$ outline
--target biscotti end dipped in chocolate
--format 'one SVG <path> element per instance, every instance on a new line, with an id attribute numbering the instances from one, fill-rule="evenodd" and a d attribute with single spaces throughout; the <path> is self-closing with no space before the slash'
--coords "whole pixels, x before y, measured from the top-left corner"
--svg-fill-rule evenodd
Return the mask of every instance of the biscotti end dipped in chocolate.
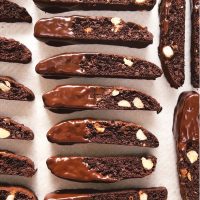
<path id="1" fill-rule="evenodd" d="M 10 100 L 27 101 L 33 101 L 35 97 L 32 91 L 23 85 L 15 81 L 13 78 L 5 76 L 0 76 L 0 99 Z"/>
<path id="2" fill-rule="evenodd" d="M 157 159 L 153 156 L 142 156 L 144 157 L 136 156 L 130 157 L 52 157 L 47 160 L 47 165 L 50 171 L 56 176 L 61 178 L 75 181 L 80 182 L 103 182 L 110 183 L 115 182 L 126 179 L 137 178 L 141 178 L 151 174 L 155 170 Z"/>
<path id="3" fill-rule="evenodd" d="M 171 0 L 162 0 L 160 4 L 159 12 L 160 18 L 160 36 L 159 55 L 164 73 L 171 87 L 178 88 L 183 85 L 185 78 L 184 68 L 185 64 L 184 58 L 185 46 L 184 48 L 185 40 L 185 0 L 177 0 L 179 1 Z"/>
<path id="4" fill-rule="evenodd" d="M 25 64 L 31 62 L 32 58 L 32 54 L 30 50 L 24 45 L 19 42 L 14 40 L 15 39 L 8 39 L 4 37 L 0 37 L 0 61 L 7 62 L 21 63 Z"/>
<path id="5" fill-rule="evenodd" d="M 63 85 L 57 87 L 53 90 L 43 95 L 44 106 L 53 112 L 62 113 L 67 113 L 76 111 L 89 110 L 143 110 L 156 111 L 159 113 L 162 109 L 159 103 L 153 98 L 141 92 L 131 89 L 120 87 L 93 86 L 89 85 Z"/>
<path id="6" fill-rule="evenodd" d="M 11 139 L 28 140 L 32 140 L 34 139 L 34 135 L 31 129 L 27 127 L 22 124 L 19 124 L 19 123 L 15 121 L 10 118 L 6 117 L 0 117 L 0 139 Z"/>
<path id="7" fill-rule="evenodd" d="M 4 184 L 0 184 L 0 199 L 3 200 L 38 200 L 36 196 L 33 191 L 32 191 L 27 188 L 20 186 L 16 186 Z"/>
<path id="8" fill-rule="evenodd" d="M 130 11 L 139 10 L 148 10 L 148 11 L 152 9 L 156 3 L 156 0 L 133 0 L 135 1 L 129 0 L 119 0 L 115 1 L 97 0 L 92 1 L 88 0 L 83 1 L 73 0 L 53 0 L 55 1 L 49 0 L 34 0 L 35 4 L 41 9 L 47 12 L 54 13 L 63 12 L 73 10 L 123 10 L 132 10 Z"/>
<path id="9" fill-rule="evenodd" d="M 136 200 L 167 200 L 168 193 L 166 188 L 162 187 L 157 187 L 153 188 L 144 188 L 136 189 L 122 190 L 104 191 L 84 190 L 62 190 L 53 192 L 46 195 L 44 200 L 58 200 L 62 199 L 69 200 L 73 199 L 84 200 L 100 200 L 104 199 L 113 200 L 119 199 Z"/>
<path id="10" fill-rule="evenodd" d="M 32 177 L 36 172 L 33 161 L 28 158 L 24 156 L 18 155 L 8 151 L 0 150 L 0 174 L 3 175 L 14 175 L 28 177 Z"/>
<path id="11" fill-rule="evenodd" d="M 17 22 L 26 22 L 30 23 L 32 22 L 32 18 L 31 17 L 25 8 L 21 7 L 15 3 L 12 2 L 7 0 L 0 0 L 0 22 L 8 22 L 12 23 Z"/>
<path id="12" fill-rule="evenodd" d="M 199 199 L 199 94 L 195 92 L 185 92 L 180 95 L 175 111 L 174 116 L 174 124 L 173 131 L 176 139 L 177 157 L 177 166 L 180 183 L 180 187 L 181 195 L 183 200 L 195 200 Z"/>
<path id="13" fill-rule="evenodd" d="M 36 72 L 46 78 L 54 78 L 58 79 L 67 78 L 75 76 L 98 77 L 123 78 L 137 79 L 141 79 L 154 80 L 162 75 L 162 71 L 159 67 L 154 64 L 138 58 L 124 56 L 104 54 L 98 53 L 67 53 L 59 55 L 44 60 L 38 63 L 36 67 Z"/>
<path id="14" fill-rule="evenodd" d="M 154 148 L 159 146 L 158 139 L 151 133 L 142 127 L 131 122 L 115 121 L 98 120 L 88 119 L 80 120 L 82 119 L 76 120 L 70 120 L 64 121 L 56 125 L 49 130 L 47 134 L 47 137 L 50 142 L 59 144 L 60 145 L 67 145 L 81 143 L 93 143 L 108 144 L 127 145 L 131 146 L 150 147 Z"/>
<path id="15" fill-rule="evenodd" d="M 199 20 L 200 12 L 200 1 L 198 0 L 191 0 L 192 4 L 192 30 L 191 28 L 192 33 L 191 38 L 191 80 L 193 87 L 198 88 L 199 88 L 200 84 L 199 75 L 200 77 L 200 59 L 199 57 L 200 53 L 199 49 L 200 45 L 200 37 L 199 39 L 200 31 L 200 22 L 199 24 L 200 18 Z"/>
<path id="16" fill-rule="evenodd" d="M 70 16 L 68 17 L 55 17 L 43 19 L 39 20 L 36 24 L 34 29 L 34 33 L 35 37 L 42 41 L 46 42 L 47 44 L 56 46 L 73 44 L 78 43 L 87 43 L 108 44 L 126 46 L 132 47 L 143 48 L 153 43 L 153 35 L 146 28 L 131 22 L 125 22 L 121 19 L 116 17 L 112 18 L 108 17 L 100 17 L 78 16 Z"/>

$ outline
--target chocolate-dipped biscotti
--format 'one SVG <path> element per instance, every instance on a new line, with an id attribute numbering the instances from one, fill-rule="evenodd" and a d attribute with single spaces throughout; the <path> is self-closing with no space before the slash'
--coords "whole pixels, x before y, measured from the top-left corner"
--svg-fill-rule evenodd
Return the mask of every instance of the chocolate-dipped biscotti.
<path id="1" fill-rule="evenodd" d="M 110 183 L 115 182 L 126 179 L 137 178 L 141 178 L 151 174 L 155 170 L 157 159 L 153 156 L 142 156 L 144 157 L 136 156 L 129 157 L 52 157 L 47 160 L 47 165 L 50 171 L 56 176 L 61 178 L 75 181 L 80 182 L 103 182 Z"/>
<path id="2" fill-rule="evenodd" d="M 32 91 L 23 85 L 15 81 L 13 78 L 5 76 L 0 76 L 0 99 L 12 100 L 25 101 L 33 101 L 35 97 Z"/>
<path id="3" fill-rule="evenodd" d="M 195 200 L 199 199 L 199 97 L 198 93 L 194 92 L 185 92 L 180 95 L 175 111 L 174 116 L 174 124 L 173 131 L 176 139 L 177 153 L 177 165 L 180 183 L 180 187 L 181 195 L 183 200 Z"/>
<path id="4" fill-rule="evenodd" d="M 25 8 L 21 7 L 15 3 L 12 2 L 7 0 L 0 0 L 0 22 L 12 22 L 10 23 L 17 22 L 26 22 L 31 23 L 32 21 L 32 19 L 28 12 L 27 12 Z"/>
<path id="5" fill-rule="evenodd" d="M 64 121 L 56 125 L 49 130 L 47 134 L 47 137 L 50 142 L 59 144 L 60 145 L 67 145 L 81 143 L 93 143 L 108 144 L 127 145 L 131 146 L 150 147 L 154 148 L 159 146 L 158 139 L 151 133 L 142 127 L 133 123 L 129 122 L 117 121 L 110 121 L 102 120 L 86 119 L 84 120 L 80 119 L 75 120 L 70 120 Z"/>
<path id="6" fill-rule="evenodd" d="M 199 49 L 200 45 L 200 37 L 199 39 L 200 31 L 200 1 L 198 0 L 191 0 L 192 8 L 192 30 L 191 28 L 192 33 L 191 38 L 191 80 L 193 87 L 197 88 L 200 86 L 200 82 L 199 78 L 200 74 L 200 59 L 199 57 L 200 53 Z"/>
<path id="7" fill-rule="evenodd" d="M 19 124 L 19 123 L 15 121 L 10 118 L 6 117 L 0 117 L 0 139 L 11 139 L 28 140 L 32 140 L 34 139 L 34 135 L 31 129 L 27 127 L 22 124 Z"/>
<path id="8" fill-rule="evenodd" d="M 127 46 L 141 48 L 143 48 L 153 43 L 153 36 L 146 28 L 131 22 L 125 22 L 121 19 L 116 17 L 112 18 L 108 17 L 100 17 L 78 16 L 70 16 L 68 17 L 55 17 L 42 19 L 37 22 L 34 29 L 34 33 L 35 37 L 42 41 L 46 42 L 48 44 L 57 46 L 70 44 L 81 43 L 90 43 L 107 44 Z"/>
<path id="9" fill-rule="evenodd" d="M 153 98 L 141 92 L 131 89 L 120 87 L 93 86 L 89 85 L 62 85 L 57 87 L 51 91 L 43 95 L 44 106 L 53 112 L 60 113 L 68 113 L 76 111 L 89 110 L 146 110 L 157 111 L 158 114 L 162 109 L 159 103 Z"/>
<path id="10" fill-rule="evenodd" d="M 33 161 L 28 158 L 24 156 L 18 155 L 8 151 L 0 150 L 0 175 L 15 175 L 19 176 L 32 177 L 36 172 Z"/>
<path id="11" fill-rule="evenodd" d="M 124 190 L 104 191 L 84 190 L 62 190 L 53 192 L 46 195 L 44 200 L 62 200 L 60 199 L 69 200 L 73 199 L 76 200 L 167 200 L 167 197 L 168 193 L 166 188 L 162 187 L 158 187 L 154 188 L 146 188 L 134 189 Z"/>
<path id="12" fill-rule="evenodd" d="M 35 194 L 30 190 L 24 187 L 20 186 L 16 186 L 4 184 L 0 184 L 0 199 L 3 200 L 38 200 Z"/>
<path id="13" fill-rule="evenodd" d="M 0 37 L 0 61 L 7 62 L 21 63 L 25 64 L 30 62 L 32 58 L 32 54 L 30 50 L 24 45 L 19 42 L 14 40 L 15 39 L 8 39 L 4 37 Z"/>
<path id="14" fill-rule="evenodd" d="M 58 79 L 67 78 L 75 76 L 98 77 L 122 78 L 154 80 L 162 75 L 162 71 L 159 67 L 154 64 L 138 58 L 124 56 L 104 54 L 98 53 L 67 53 L 58 55 L 44 60 L 38 63 L 36 67 L 36 72 L 46 78 L 54 78 Z"/>
<path id="15" fill-rule="evenodd" d="M 33 0 L 38 7 L 47 12 L 55 13 L 73 10 L 120 10 L 148 10 L 148 11 L 152 9 L 156 3 L 156 0 L 113 0 L 109 1 L 103 0 L 93 0 L 95 1 L 87 0 L 84 1 L 74 0 Z"/>
<path id="16" fill-rule="evenodd" d="M 185 46 L 184 48 L 185 40 L 185 0 L 162 0 L 160 6 L 159 12 L 160 16 L 160 36 L 159 55 L 164 73 L 168 81 L 172 87 L 177 88 L 183 85 L 185 79 L 184 66 L 185 65 L 184 58 Z"/>

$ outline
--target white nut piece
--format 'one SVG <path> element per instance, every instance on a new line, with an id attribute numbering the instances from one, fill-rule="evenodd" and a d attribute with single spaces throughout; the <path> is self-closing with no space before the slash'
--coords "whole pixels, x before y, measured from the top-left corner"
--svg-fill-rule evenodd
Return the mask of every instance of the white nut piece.
<path id="1" fill-rule="evenodd" d="M 140 200 L 148 200 L 148 196 L 145 192 L 141 191 L 139 193 Z"/>
<path id="2" fill-rule="evenodd" d="M 135 4 L 136 3 L 140 4 L 145 2 L 147 0 L 135 0 Z"/>
<path id="3" fill-rule="evenodd" d="M 141 141 L 147 140 L 147 138 L 143 131 L 140 129 L 139 129 L 136 134 L 136 138 Z"/>
<path id="4" fill-rule="evenodd" d="M 133 105 L 137 108 L 141 109 L 144 108 L 144 105 L 141 99 L 137 97 L 133 100 Z"/>
<path id="5" fill-rule="evenodd" d="M 145 157 L 141 157 L 143 158 L 140 160 L 142 160 L 142 164 L 145 169 L 150 170 L 152 169 L 154 165 L 151 159 L 146 159 Z"/>
<path id="6" fill-rule="evenodd" d="M 11 88 L 10 89 L 11 86 L 9 82 L 7 81 L 6 80 L 3 84 L 1 81 L 0 86 L 0 90 L 4 92 L 8 92 Z"/>
<path id="7" fill-rule="evenodd" d="M 10 194 L 12 195 L 7 196 L 6 200 L 14 200 L 15 199 L 15 195 L 14 194 Z"/>
<path id="8" fill-rule="evenodd" d="M 163 51 L 162 49 L 164 55 L 166 56 L 164 57 L 170 58 L 174 55 L 174 51 L 173 51 L 172 47 L 168 46 L 163 47 Z"/>
<path id="9" fill-rule="evenodd" d="M 100 133 L 102 133 L 106 130 L 105 129 L 104 127 L 101 127 L 101 125 L 97 123 L 95 123 L 94 126 L 96 130 Z"/>
<path id="10" fill-rule="evenodd" d="M 117 90 L 113 90 L 112 92 L 112 96 L 118 96 L 120 92 Z"/>
<path id="11" fill-rule="evenodd" d="M 192 176 L 190 172 L 188 172 L 187 177 L 189 181 L 192 181 Z"/>
<path id="12" fill-rule="evenodd" d="M 122 100 L 118 102 L 118 106 L 123 107 L 131 107 L 131 104 L 126 100 Z"/>
<path id="13" fill-rule="evenodd" d="M 130 67 L 134 66 L 133 65 L 133 62 L 131 60 L 124 58 L 124 60 L 123 60 L 125 65 L 129 66 Z"/>
<path id="14" fill-rule="evenodd" d="M 187 156 L 189 160 L 192 164 L 196 162 L 198 159 L 198 153 L 196 151 L 192 150 L 188 152 L 187 155 Z"/>
<path id="15" fill-rule="evenodd" d="M 10 136 L 10 132 L 5 129 L 1 128 L 0 129 L 0 139 L 4 139 L 9 137 Z"/>
<path id="16" fill-rule="evenodd" d="M 120 24 L 122 20 L 120 19 L 122 18 L 115 17 L 111 19 L 111 22 L 116 26 Z"/>

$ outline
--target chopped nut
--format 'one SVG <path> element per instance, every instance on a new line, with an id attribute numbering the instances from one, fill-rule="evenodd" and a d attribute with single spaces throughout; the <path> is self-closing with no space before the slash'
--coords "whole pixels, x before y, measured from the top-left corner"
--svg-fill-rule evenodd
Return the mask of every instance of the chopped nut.
<path id="1" fill-rule="evenodd" d="M 188 170 L 184 168 L 185 169 L 180 169 L 181 176 L 184 178 L 187 176 L 188 172 Z"/>
<path id="2" fill-rule="evenodd" d="M 134 66 L 133 65 L 133 62 L 131 60 L 124 58 L 124 60 L 123 60 L 125 64 L 126 65 L 130 67 Z"/>
<path id="3" fill-rule="evenodd" d="M 7 196 L 6 200 L 14 200 L 15 199 L 15 195 L 14 194 L 10 194 L 12 195 Z"/>
<path id="4" fill-rule="evenodd" d="M 3 84 L 1 81 L 0 86 L 0 90 L 2 90 L 4 92 L 8 92 L 9 91 L 11 86 L 9 82 L 7 81 L 6 80 Z"/>
<path id="5" fill-rule="evenodd" d="M 163 54 L 166 56 L 164 57 L 171 58 L 174 54 L 174 53 L 173 49 L 169 46 L 165 46 L 164 48 L 163 46 Z"/>
<path id="6" fill-rule="evenodd" d="M 192 177 L 190 172 L 188 172 L 187 176 L 190 181 L 192 181 Z"/>
<path id="7" fill-rule="evenodd" d="M 111 19 L 111 22 L 116 26 L 120 24 L 122 20 L 120 19 L 122 18 L 115 17 Z"/>
<path id="8" fill-rule="evenodd" d="M 196 162 L 198 159 L 198 153 L 196 151 L 192 150 L 188 152 L 187 155 L 188 158 L 192 164 Z"/>
<path id="9" fill-rule="evenodd" d="M 113 96 L 118 96 L 120 92 L 117 90 L 113 90 L 112 95 Z"/>
<path id="10" fill-rule="evenodd" d="M 118 102 L 118 106 L 123 107 L 131 107 L 131 104 L 126 100 L 122 100 Z"/>
<path id="11" fill-rule="evenodd" d="M 154 165 L 151 159 L 147 159 L 143 157 L 142 157 L 141 161 L 142 159 L 142 164 L 145 169 L 150 170 L 152 169 Z"/>
<path id="12" fill-rule="evenodd" d="M 0 129 L 0 139 L 4 139 L 9 137 L 10 136 L 10 132 L 5 129 L 1 128 Z"/>
<path id="13" fill-rule="evenodd" d="M 146 140 L 147 140 L 147 138 L 143 131 L 140 129 L 139 129 L 136 134 L 136 138 L 141 141 Z"/>
<path id="14" fill-rule="evenodd" d="M 100 127 L 102 126 L 98 123 L 95 123 L 94 126 L 97 131 L 101 133 L 102 133 L 106 130 L 105 129 L 104 127 Z"/>
<path id="15" fill-rule="evenodd" d="M 93 30 L 93 29 L 89 27 L 83 30 L 87 33 L 91 33 Z"/>
<path id="16" fill-rule="evenodd" d="M 144 108 L 144 105 L 141 99 L 137 97 L 133 100 L 133 103 L 135 107 L 140 109 Z"/>
<path id="17" fill-rule="evenodd" d="M 148 195 L 144 192 L 143 191 L 139 191 L 140 200 L 148 200 Z"/>
<path id="18" fill-rule="evenodd" d="M 137 4 L 143 3 L 146 1 L 144 0 L 135 0 L 135 3 L 139 3 Z"/>

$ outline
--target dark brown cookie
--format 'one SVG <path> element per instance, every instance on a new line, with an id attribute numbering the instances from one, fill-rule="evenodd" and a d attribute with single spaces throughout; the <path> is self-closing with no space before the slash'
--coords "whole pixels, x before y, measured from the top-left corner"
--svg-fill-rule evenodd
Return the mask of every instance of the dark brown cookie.
<path id="1" fill-rule="evenodd" d="M 17 122 L 7 117 L 0 117 L 0 139 L 11 139 L 28 140 L 32 140 L 34 139 L 34 135 L 31 129 L 27 127 L 22 124 L 20 124 Z"/>
<path id="2" fill-rule="evenodd" d="M 173 131 L 176 139 L 177 155 L 177 165 L 180 183 L 180 189 L 183 200 L 197 200 L 199 197 L 199 97 L 198 93 L 194 92 L 185 92 L 180 95 L 175 111 L 174 116 L 174 124 Z"/>
<path id="3" fill-rule="evenodd" d="M 160 16 L 160 36 L 159 55 L 164 73 L 168 81 L 172 87 L 177 88 L 183 85 L 185 78 L 184 68 L 185 64 L 184 58 L 185 46 L 184 48 L 185 42 L 185 0 L 162 0 L 160 6 L 159 12 Z"/>
<path id="4" fill-rule="evenodd" d="M 138 58 L 124 56 L 104 54 L 98 53 L 67 53 L 58 55 L 39 62 L 36 67 L 36 72 L 40 74 L 46 78 L 67 78 L 75 76 L 96 77 L 123 78 L 154 80 L 162 75 L 162 71 L 159 67 L 154 64 Z"/>
<path id="5" fill-rule="evenodd" d="M 34 100 L 35 97 L 32 91 L 23 85 L 15 81 L 13 78 L 4 76 L 0 76 L 0 99 L 13 100 L 26 101 L 30 101 Z"/>
<path id="6" fill-rule="evenodd" d="M 153 35 L 147 29 L 147 28 L 131 22 L 125 22 L 121 19 L 116 17 L 112 18 L 108 17 L 100 17 L 78 16 L 70 16 L 68 17 L 54 17 L 50 18 L 42 19 L 37 22 L 35 26 L 34 33 L 35 37 L 42 41 L 43 41 L 50 45 L 59 46 L 78 43 L 90 43 L 119 45 L 132 47 L 143 48 L 153 43 Z"/>
<path id="7" fill-rule="evenodd" d="M 67 179 L 79 182 L 105 182 L 110 183 L 115 182 L 126 179 L 137 178 L 141 178 L 150 175 L 155 169 L 157 161 L 156 157 L 150 156 L 142 156 L 144 157 L 136 156 L 130 157 L 52 157 L 47 160 L 47 165 L 48 167 L 54 175 L 64 179 Z"/>
<path id="8" fill-rule="evenodd" d="M 27 12 L 25 8 L 21 7 L 15 3 L 12 2 L 7 0 L 0 0 L 0 22 L 12 22 L 10 23 L 17 22 L 26 22 L 31 23 L 32 21 L 32 19 L 28 12 Z"/>
<path id="9" fill-rule="evenodd" d="M 120 87 L 90 86 L 92 85 L 64 85 L 62 86 L 58 86 L 51 91 L 43 95 L 43 99 L 45 107 L 52 111 L 52 112 L 63 113 L 86 110 L 146 110 L 157 111 L 158 114 L 162 109 L 159 103 L 153 98 L 141 92 L 131 89 Z"/>
<path id="10" fill-rule="evenodd" d="M 21 63 L 25 64 L 31 62 L 32 56 L 32 54 L 30 50 L 24 45 L 19 42 L 14 40 L 15 39 L 8 39 L 4 37 L 0 37 L 0 61 L 7 62 Z"/>

